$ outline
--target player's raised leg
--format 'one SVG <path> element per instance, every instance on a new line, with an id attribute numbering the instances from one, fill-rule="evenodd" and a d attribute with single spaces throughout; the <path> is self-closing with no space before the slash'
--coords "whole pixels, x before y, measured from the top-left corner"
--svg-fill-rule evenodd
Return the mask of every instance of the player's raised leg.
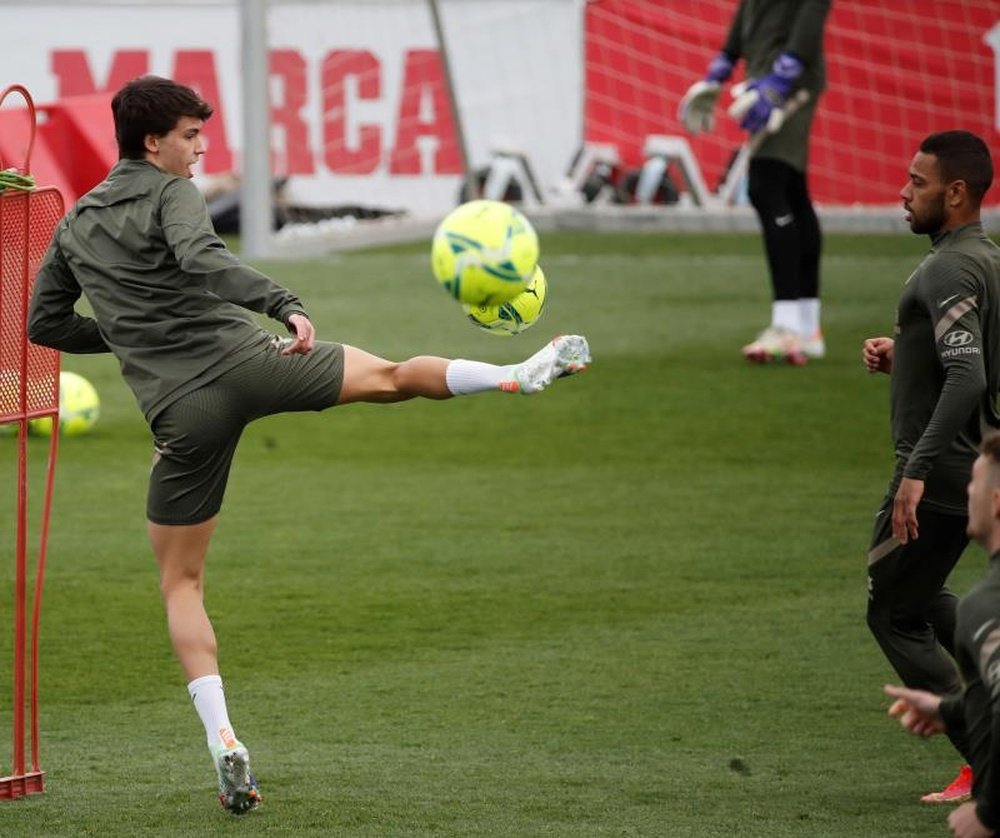
<path id="1" fill-rule="evenodd" d="M 389 361 L 355 347 L 344 345 L 344 379 L 338 403 L 367 402 L 395 402 L 417 397 L 440 399 L 494 390 L 530 395 L 541 391 L 558 378 L 583 371 L 592 360 L 586 338 L 574 334 L 558 337 L 520 364 L 498 365 L 461 359 L 452 360 L 434 356 L 417 356 L 402 362 Z"/>

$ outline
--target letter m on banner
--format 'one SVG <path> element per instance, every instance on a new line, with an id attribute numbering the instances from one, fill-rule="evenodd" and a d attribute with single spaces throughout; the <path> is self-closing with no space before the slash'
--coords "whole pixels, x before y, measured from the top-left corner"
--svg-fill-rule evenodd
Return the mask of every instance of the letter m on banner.
<path id="1" fill-rule="evenodd" d="M 27 426 L 30 419 L 48 416 L 58 423 L 59 356 L 56 351 L 33 345 L 27 341 L 27 314 L 32 284 L 64 207 L 61 194 L 54 188 L 34 188 L 26 177 L 0 179 L 0 426 L 17 423 L 16 520 L 13 545 L 9 528 L 0 538 L 0 561 L 13 554 L 14 572 L 13 620 L 0 611 L 0 643 L 7 633 L 2 626 L 11 625 L 11 687 L 13 731 L 11 752 L 0 747 L 0 801 L 44 791 L 44 774 L 38 763 L 38 637 L 42 587 L 58 433 L 52 432 L 38 539 L 37 559 L 34 566 L 30 626 L 28 618 L 28 465 Z M 27 135 L 22 168 L 12 167 L 12 161 L 3 159 L 4 145 L 0 143 L 0 168 L 27 176 L 35 133 L 35 109 L 27 89 L 14 84 L 0 92 L 0 106 L 11 91 L 22 95 L 28 111 L 0 110 L 0 135 L 8 144 L 13 134 Z M 0 691 L 0 716 L 6 716 Z"/>

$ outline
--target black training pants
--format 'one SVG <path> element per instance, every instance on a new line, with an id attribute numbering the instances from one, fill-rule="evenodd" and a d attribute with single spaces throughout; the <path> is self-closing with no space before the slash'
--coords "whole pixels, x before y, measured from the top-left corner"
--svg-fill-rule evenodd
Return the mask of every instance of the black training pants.
<path id="1" fill-rule="evenodd" d="M 885 655 L 906 686 L 943 695 L 962 691 L 962 683 L 953 658 L 958 597 L 945 587 L 946 580 L 968 543 L 966 517 L 918 507 L 919 537 L 902 546 L 891 535 L 892 497 L 884 501 L 877 514 L 868 562 L 868 596 L 867 623 Z M 964 735 L 949 733 L 949 737 L 957 749 L 965 755 L 967 750 Z"/>
<path id="2" fill-rule="evenodd" d="M 784 161 L 768 158 L 753 158 L 749 164 L 748 183 L 749 198 L 760 220 L 771 278 L 774 300 L 789 300 L 819 298 L 819 270 L 822 242 L 820 226 L 809 194 L 805 175 Z"/>

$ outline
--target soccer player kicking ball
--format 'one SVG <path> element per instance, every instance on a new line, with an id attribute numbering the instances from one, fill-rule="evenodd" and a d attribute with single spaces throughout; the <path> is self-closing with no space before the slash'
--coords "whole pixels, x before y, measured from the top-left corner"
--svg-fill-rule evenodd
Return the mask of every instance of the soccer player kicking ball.
<path id="1" fill-rule="evenodd" d="M 297 296 L 238 260 L 214 233 L 204 200 L 189 178 L 205 149 L 201 129 L 214 110 L 191 89 L 164 78 L 146 75 L 125 85 L 113 98 L 112 109 L 120 159 L 103 182 L 83 197 L 59 224 L 36 279 L 29 314 L 29 337 L 35 343 L 74 353 L 113 352 L 152 430 L 155 450 L 147 500 L 148 535 L 157 561 L 170 638 L 204 728 L 218 777 L 221 804 L 238 815 L 256 807 L 261 799 L 247 753 L 229 719 L 217 662 L 216 638 L 203 604 L 204 563 L 239 437 L 249 421 L 278 412 L 318 410 L 354 402 L 395 402 L 417 397 L 436 399 L 492 391 L 534 395 L 561 377 L 584 370 L 591 359 L 586 339 L 578 335 L 560 336 L 522 363 L 507 366 L 423 356 L 395 363 L 347 345 L 316 340 L 314 328 Z M 287 326 L 292 336 L 286 341 L 259 327 L 245 310 L 263 313 Z M 93 308 L 94 318 L 78 315 L 73 308 L 82 293 Z"/>

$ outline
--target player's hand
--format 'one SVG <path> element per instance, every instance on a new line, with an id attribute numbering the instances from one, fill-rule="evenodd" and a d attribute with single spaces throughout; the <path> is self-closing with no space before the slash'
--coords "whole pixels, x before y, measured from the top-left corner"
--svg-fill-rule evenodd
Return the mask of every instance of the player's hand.
<path id="1" fill-rule="evenodd" d="M 975 801 L 968 801 L 951 812 L 948 818 L 948 823 L 951 834 L 957 838 L 990 838 L 995 835 L 995 831 L 982 824 L 978 817 Z"/>
<path id="2" fill-rule="evenodd" d="M 703 80 L 695 83 L 690 87 L 681 100 L 678 107 L 678 119 L 689 133 L 695 135 L 705 132 L 711 132 L 715 126 L 715 119 L 714 110 L 722 86 L 717 82 Z"/>
<path id="3" fill-rule="evenodd" d="M 313 324 L 304 314 L 294 313 L 288 316 L 288 327 L 294 337 L 281 351 L 281 355 L 307 354 L 312 350 L 315 340 L 315 330 Z"/>
<path id="4" fill-rule="evenodd" d="M 884 685 L 884 692 L 895 700 L 888 710 L 888 715 L 899 719 L 901 725 L 915 735 L 927 737 L 944 732 L 946 727 L 940 715 L 941 697 L 930 692 L 891 685 Z"/>
<path id="5" fill-rule="evenodd" d="M 893 360 L 894 342 L 890 337 L 877 337 L 864 340 L 863 346 L 862 359 L 867 370 L 871 373 L 891 373 Z"/>
<path id="6" fill-rule="evenodd" d="M 892 516 L 892 534 L 902 544 L 907 544 L 910 539 L 916 540 L 919 536 L 916 510 L 924 491 L 924 480 L 903 477 L 894 497 Z"/>
<path id="7" fill-rule="evenodd" d="M 752 134 L 766 129 L 772 133 L 779 129 L 784 119 L 783 108 L 797 80 L 804 70 L 804 63 L 794 55 L 786 52 L 778 56 L 773 63 L 771 73 L 759 79 L 750 80 L 741 90 L 733 92 L 738 96 L 728 110 L 731 117 L 741 119 L 740 126 Z"/>
<path id="8" fill-rule="evenodd" d="M 678 109 L 678 119 L 689 133 L 696 134 L 713 130 L 715 123 L 714 110 L 723 83 L 731 76 L 734 62 L 727 53 L 721 52 L 712 59 L 704 79 L 693 84 L 680 101 Z"/>

